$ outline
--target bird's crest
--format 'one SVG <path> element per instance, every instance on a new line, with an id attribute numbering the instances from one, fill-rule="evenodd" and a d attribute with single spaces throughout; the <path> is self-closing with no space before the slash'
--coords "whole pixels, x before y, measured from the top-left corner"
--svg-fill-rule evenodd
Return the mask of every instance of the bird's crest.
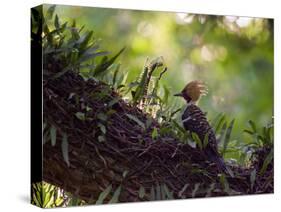
<path id="1" fill-rule="evenodd" d="M 201 98 L 199 97 L 206 95 L 208 92 L 208 90 L 204 82 L 197 80 L 193 81 L 192 81 L 186 85 L 184 89 L 182 91 L 183 96 L 187 96 L 192 100 L 190 101 L 196 102 Z"/>

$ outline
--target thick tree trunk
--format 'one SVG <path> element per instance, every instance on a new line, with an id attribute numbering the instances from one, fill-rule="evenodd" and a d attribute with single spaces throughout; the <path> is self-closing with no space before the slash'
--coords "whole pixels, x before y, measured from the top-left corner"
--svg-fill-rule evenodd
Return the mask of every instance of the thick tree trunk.
<path id="1" fill-rule="evenodd" d="M 227 182 L 223 183 L 218 170 L 200 151 L 178 141 L 170 135 L 159 135 L 156 139 L 152 139 L 151 134 L 154 128 L 158 129 L 159 124 L 148 115 L 121 100 L 118 95 L 106 85 L 92 80 L 84 81 L 79 75 L 70 72 L 57 79 L 44 79 L 44 123 L 55 126 L 57 130 L 57 143 L 53 146 L 47 138 L 43 150 L 43 177 L 44 181 L 58 186 L 89 203 L 94 203 L 98 198 L 101 192 L 112 184 L 112 189 L 105 202 L 109 200 L 120 185 L 121 191 L 119 198 L 119 202 L 144 201 L 148 200 L 228 195 L 258 193 L 269 193 L 273 190 L 263 189 L 262 185 L 253 184 L 250 179 L 250 174 L 254 167 L 250 169 L 235 166 L 229 167 L 234 171 L 235 177 L 226 176 Z M 63 156 L 61 145 L 63 133 L 67 135 L 68 146 L 69 166 Z M 143 127 L 128 117 L 128 114 L 136 117 L 145 124 L 148 119 L 152 121 L 151 126 Z M 272 167 L 268 167 L 268 175 L 259 176 L 264 179 L 272 174 Z M 145 193 L 139 194 L 140 187 L 144 188 Z M 270 181 L 266 180 L 273 185 L 273 176 Z"/>

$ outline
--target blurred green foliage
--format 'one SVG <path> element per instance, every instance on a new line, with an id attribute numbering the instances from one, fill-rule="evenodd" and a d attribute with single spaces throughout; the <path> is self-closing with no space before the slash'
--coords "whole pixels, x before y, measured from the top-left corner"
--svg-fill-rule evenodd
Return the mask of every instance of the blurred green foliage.
<path id="1" fill-rule="evenodd" d="M 94 35 L 99 41 L 102 47 L 115 53 L 126 45 L 126 49 L 119 58 L 120 63 L 119 72 L 127 73 L 127 83 L 132 82 L 142 71 L 143 64 L 147 57 L 152 58 L 162 55 L 169 70 L 161 81 L 171 94 L 179 92 L 187 82 L 196 79 L 204 80 L 209 88 L 209 95 L 201 100 L 200 105 L 204 111 L 208 111 L 208 116 L 211 120 L 219 113 L 224 113 L 231 118 L 235 118 L 235 123 L 233 127 L 232 137 L 242 142 L 249 141 L 250 137 L 242 133 L 249 119 L 253 120 L 259 127 L 270 123 L 273 115 L 273 19 L 224 16 L 198 15 L 194 14 L 163 12 L 110 9 L 73 6 L 57 6 L 56 12 L 62 20 L 70 23 L 75 19 L 78 26 L 86 25 L 88 29 L 94 29 Z M 176 98 L 169 97 L 170 104 L 184 105 L 183 101 Z"/>

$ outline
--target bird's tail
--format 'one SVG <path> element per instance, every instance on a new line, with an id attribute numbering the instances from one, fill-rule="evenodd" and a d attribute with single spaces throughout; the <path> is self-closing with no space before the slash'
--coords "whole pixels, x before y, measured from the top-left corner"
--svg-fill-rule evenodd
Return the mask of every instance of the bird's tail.
<path id="1" fill-rule="evenodd" d="M 217 165 L 220 171 L 224 172 L 225 174 L 229 174 L 233 179 L 234 175 L 231 169 L 227 166 L 226 165 L 224 161 L 221 157 L 216 157 L 216 159 L 214 161 Z"/>

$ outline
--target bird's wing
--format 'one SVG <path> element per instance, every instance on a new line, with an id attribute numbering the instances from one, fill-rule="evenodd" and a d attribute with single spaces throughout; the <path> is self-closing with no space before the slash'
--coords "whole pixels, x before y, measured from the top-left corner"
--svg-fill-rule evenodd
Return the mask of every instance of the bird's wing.
<path id="1" fill-rule="evenodd" d="M 217 151 L 217 144 L 215 134 L 213 130 L 207 120 L 205 114 L 199 107 L 194 104 L 190 104 L 192 105 L 188 105 L 182 116 L 183 126 L 184 124 L 185 129 L 190 131 L 196 133 L 202 141 L 203 141 L 206 135 L 208 134 L 208 146 L 216 151 Z"/>

